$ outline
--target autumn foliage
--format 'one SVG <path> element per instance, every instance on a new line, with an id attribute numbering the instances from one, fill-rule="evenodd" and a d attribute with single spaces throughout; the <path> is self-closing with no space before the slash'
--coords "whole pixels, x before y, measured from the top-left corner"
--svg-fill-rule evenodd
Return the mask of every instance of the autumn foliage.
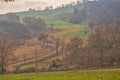
<path id="1" fill-rule="evenodd" d="M 91 31 L 91 34 L 87 40 L 84 40 L 79 38 L 75 38 L 71 39 L 71 43 L 70 43 L 66 45 L 66 49 L 64 50 L 66 50 L 68 54 L 66 60 L 67 60 L 67 64 L 68 64 L 75 67 L 79 68 L 94 67 L 107 67 L 114 66 L 119 67 L 120 65 L 120 53 L 119 55 L 120 49 L 119 50 L 120 46 L 120 35 L 119 37 L 120 32 L 120 28 L 116 26 L 117 27 L 113 27 L 109 26 L 108 27 L 102 28 L 95 28 L 95 29 Z"/>

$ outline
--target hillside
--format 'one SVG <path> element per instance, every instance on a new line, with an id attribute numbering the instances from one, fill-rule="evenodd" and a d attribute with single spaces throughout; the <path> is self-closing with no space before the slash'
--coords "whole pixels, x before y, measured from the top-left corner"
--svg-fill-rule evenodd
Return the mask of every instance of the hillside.
<path id="1" fill-rule="evenodd" d="M 31 10 L 22 12 L 12 13 L 0 16 L 0 19 L 4 19 L 7 15 L 7 17 L 4 21 L 0 20 L 0 31 L 2 32 L 6 32 L 16 40 L 17 38 L 18 40 L 23 39 L 24 43 L 19 46 L 15 52 L 15 54 L 21 59 L 17 61 L 24 61 L 24 65 L 18 66 L 12 66 L 16 69 L 12 71 L 16 73 L 25 72 L 46 71 L 65 70 L 82 69 L 86 69 L 100 67 L 98 68 L 115 67 L 120 67 L 120 56 L 119 51 L 120 53 L 120 47 L 119 43 L 120 38 L 119 33 L 120 35 L 120 13 L 119 9 L 120 7 L 119 3 L 114 2 L 104 2 L 104 0 L 99 0 L 101 1 L 89 1 L 82 4 L 71 6 L 60 7 L 55 9 L 45 10 Z M 52 50 L 54 50 L 52 51 L 58 54 L 53 57 L 49 57 L 49 59 L 41 61 L 37 61 L 37 55 L 40 54 L 40 58 L 43 55 L 49 55 Z M 25 65 L 25 60 L 30 61 L 26 59 L 34 59 L 35 62 L 32 62 L 28 64 L 26 63 Z M 22 71 L 21 68 L 25 68 Z M 80 78 L 76 76 L 78 79 Z M 27 43 L 25 42 L 28 41 Z M 53 45 L 55 46 L 50 46 Z M 2 47 L 1 50 L 2 52 Z M 109 74 L 104 74 L 107 75 Z"/>
<path id="2" fill-rule="evenodd" d="M 87 14 L 87 16 L 90 15 L 88 19 L 90 19 L 89 24 L 90 28 L 87 28 L 85 24 L 87 21 L 84 23 L 83 21 L 83 26 L 81 25 L 82 23 L 76 24 L 68 23 L 67 21 L 58 19 L 54 20 L 51 18 L 51 22 L 53 21 L 55 22 L 55 28 L 58 27 L 63 29 L 65 30 L 61 30 L 60 32 L 55 33 L 56 37 L 67 42 L 67 40 L 69 41 L 70 39 L 71 38 L 73 38 L 69 44 L 64 46 L 67 46 L 67 48 L 64 47 L 63 52 L 60 52 L 64 54 L 65 58 L 67 57 L 67 61 L 69 61 L 65 63 L 68 65 L 69 63 L 69 68 L 71 64 L 73 68 L 74 67 L 76 68 L 74 69 L 85 67 L 83 68 L 90 67 L 99 67 L 114 66 L 118 66 L 119 68 L 119 56 L 120 58 L 119 49 L 119 43 L 120 35 L 119 37 L 120 30 L 119 26 L 120 18 L 119 19 L 120 15 L 119 16 L 120 11 L 118 10 L 120 5 L 118 3 L 114 2 L 106 2 L 108 3 L 103 2 L 99 1 L 101 2 L 88 2 L 84 8 Z M 60 62 L 56 60 L 54 60 L 55 65 L 56 64 Z M 80 37 L 82 36 L 82 39 L 74 38 L 79 36 Z M 81 6 L 79 6 L 78 10 L 81 11 Z M 57 70 L 60 67 L 61 70 L 61 67 L 59 66 L 58 65 Z M 58 12 L 62 10 L 60 8 Z M 63 13 L 69 13 L 64 11 Z M 61 61 L 61 65 L 63 62 L 64 61 Z M 64 39 L 60 37 L 64 37 L 64 38 Z M 69 40 L 65 38 L 67 37 Z M 84 40 L 83 38 L 84 36 L 85 38 Z M 113 55 L 117 55 L 117 56 L 113 56 Z M 56 18 L 56 17 L 57 16 L 53 17 Z M 67 8 L 62 8 L 65 9 Z M 61 15 L 56 15 L 59 16 Z M 63 28 L 68 28 L 66 29 Z M 49 20 L 48 22 L 50 22 Z M 111 50 L 112 48 L 112 52 Z M 55 16 L 55 13 L 54 14 Z M 116 45 L 118 46 L 115 46 Z M 114 50 L 116 51 L 113 51 Z M 118 57 L 118 60 L 117 58 Z M 55 62 L 56 61 L 56 63 Z"/>
<path id="3" fill-rule="evenodd" d="M 29 16 L 39 18 L 39 17 L 45 20 L 45 21 L 48 25 L 49 26 L 51 25 L 49 24 L 54 24 L 54 27 L 57 28 L 67 28 L 76 27 L 77 26 L 78 28 L 79 25 L 69 23 L 68 21 L 69 17 L 72 13 L 74 9 L 75 8 L 79 9 L 80 12 L 82 8 L 82 5 L 78 5 L 76 6 L 72 6 L 60 8 L 55 9 L 51 10 L 42 10 L 36 11 L 38 10 L 34 11 L 32 11 L 20 12 L 16 14 L 19 15 L 21 19 L 24 17 Z"/>
<path id="4" fill-rule="evenodd" d="M 39 18 L 40 17 L 44 19 L 45 19 L 45 21 L 49 22 L 53 22 L 57 20 L 65 20 L 66 21 L 68 16 L 73 12 L 73 10 L 76 6 L 71 6 L 72 7 L 67 7 L 61 8 L 50 10 L 44 10 L 36 11 L 38 10 L 34 11 L 29 11 L 16 13 L 22 18 L 26 16 L 30 16 Z M 77 6 L 77 8 L 80 9 L 81 9 L 81 6 Z"/>

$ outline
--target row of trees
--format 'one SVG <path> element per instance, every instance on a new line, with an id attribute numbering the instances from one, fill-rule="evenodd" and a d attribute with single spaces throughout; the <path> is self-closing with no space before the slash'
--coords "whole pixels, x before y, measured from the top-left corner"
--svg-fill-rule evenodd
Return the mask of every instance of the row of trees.
<path id="1" fill-rule="evenodd" d="M 54 9 L 57 9 L 69 7 L 78 6 L 84 3 L 86 3 L 90 1 L 88 0 L 79 0 L 75 2 L 71 2 L 67 4 L 63 4 L 59 6 L 56 8 Z M 49 7 L 45 7 L 44 10 L 53 10 L 53 6 L 47 6 Z"/>
<path id="2" fill-rule="evenodd" d="M 72 2 L 68 4 L 63 4 L 60 6 L 59 6 L 56 8 L 54 9 L 58 9 L 68 7 L 80 5 L 82 2 L 78 0 L 77 2 Z M 53 10 L 53 6 L 47 6 L 49 7 L 45 7 L 44 10 Z"/>

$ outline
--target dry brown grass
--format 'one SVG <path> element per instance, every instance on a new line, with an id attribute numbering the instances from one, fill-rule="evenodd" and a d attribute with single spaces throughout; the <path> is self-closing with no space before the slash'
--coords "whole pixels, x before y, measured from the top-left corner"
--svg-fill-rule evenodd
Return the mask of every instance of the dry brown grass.
<path id="1" fill-rule="evenodd" d="M 37 49 L 39 57 L 41 55 L 42 56 L 47 54 L 52 50 L 49 48 L 43 48 L 40 43 L 36 42 L 32 40 L 29 40 L 25 42 L 25 44 L 17 48 L 14 52 L 17 58 L 18 57 L 19 58 L 18 61 L 23 60 L 23 56 L 27 56 L 25 58 L 27 59 L 35 57 L 35 53 L 34 55 L 35 52 L 35 49 Z"/>

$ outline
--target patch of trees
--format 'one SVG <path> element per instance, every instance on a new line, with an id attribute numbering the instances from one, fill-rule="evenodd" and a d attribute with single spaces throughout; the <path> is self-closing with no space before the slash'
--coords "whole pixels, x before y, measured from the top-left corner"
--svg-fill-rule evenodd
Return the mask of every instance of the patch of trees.
<path id="1" fill-rule="evenodd" d="M 69 20 L 70 23 L 77 23 L 75 24 L 80 23 L 81 20 L 80 19 L 79 10 L 75 8 L 73 13 L 70 15 Z"/>
<path id="2" fill-rule="evenodd" d="M 43 19 L 39 18 L 38 19 L 34 17 L 24 17 L 23 19 L 23 23 L 24 23 L 26 27 L 28 27 L 33 30 L 38 31 L 44 31 L 46 27 L 45 21 Z"/>
<path id="3" fill-rule="evenodd" d="M 120 2 L 117 2 L 113 0 L 114 1 L 103 0 L 105 1 L 101 0 L 93 3 L 90 3 L 92 4 L 86 7 L 89 7 L 89 10 L 91 14 L 92 15 L 90 19 L 91 19 L 90 22 L 90 24 L 88 25 L 92 26 L 103 25 L 107 25 L 113 22 L 115 22 L 115 20 L 119 19 L 120 15 L 120 9 L 119 11 L 120 8 L 120 4 L 119 6 Z"/>
<path id="4" fill-rule="evenodd" d="M 79 38 L 75 38 L 71 39 L 71 43 L 70 43 L 66 45 L 66 49 L 65 49 L 67 52 L 68 53 L 66 58 L 67 64 L 71 66 L 71 65 L 75 67 L 75 68 L 79 68 L 94 67 L 109 67 L 114 66 L 119 67 L 120 65 L 120 36 L 119 37 L 120 31 L 120 26 L 118 27 L 117 25 L 116 27 L 108 26 L 109 27 L 99 28 L 101 27 L 95 28 L 95 29 L 91 31 L 91 35 L 88 36 L 90 37 L 86 40 L 83 40 Z"/>
<path id="5" fill-rule="evenodd" d="M 30 38 L 29 30 L 22 24 L 21 23 L 11 22 L 4 21 L 0 22 L 0 32 L 5 32 L 11 36 L 14 40 L 20 40 L 18 41 L 24 40 Z"/>
<path id="6" fill-rule="evenodd" d="M 31 35 L 32 38 L 36 38 L 36 40 L 41 41 L 46 41 L 46 40 L 48 36 L 47 37 L 48 33 L 47 30 L 48 32 L 48 28 L 47 28 L 44 20 L 40 18 L 36 19 L 38 18 L 32 17 L 24 17 L 23 20 L 23 22 L 26 28 L 30 31 Z"/>
<path id="7" fill-rule="evenodd" d="M 44 11 L 45 10 L 52 10 L 53 8 L 53 6 L 48 6 L 50 7 L 45 7 Z"/>
<path id="8" fill-rule="evenodd" d="M 47 29 L 48 30 L 46 26 L 45 21 L 43 19 L 39 18 L 38 19 L 34 17 L 24 17 L 23 19 L 23 23 L 25 24 L 20 23 L 19 18 L 16 14 L 12 13 L 8 13 L 10 14 L 7 14 L 3 16 L 2 17 L 1 21 L 0 22 L 0 33 L 1 31 L 4 32 L 8 33 L 14 40 L 22 41 L 25 41 L 26 39 L 35 38 L 39 36 L 40 36 L 41 33 L 46 33 Z"/>
<path id="9" fill-rule="evenodd" d="M 16 22 L 20 23 L 20 17 L 15 14 L 17 13 L 9 13 L 5 15 L 6 18 L 8 22 Z"/>
<path id="10" fill-rule="evenodd" d="M 80 10 L 82 11 L 80 11 L 76 8 L 74 8 L 74 12 L 71 14 L 69 18 L 69 22 L 72 23 L 77 24 L 85 20 L 86 16 L 87 16 L 86 13 L 85 9 L 84 8 Z"/>
<path id="11" fill-rule="evenodd" d="M 15 14 L 17 13 L 7 13 L 9 14 L 2 15 L 0 18 L 0 32 L 5 32 L 10 35 L 13 39 L 18 40 L 24 39 L 28 38 L 28 30 L 24 27 L 25 26 L 21 24 L 20 21 L 20 17 Z"/>
<path id="12" fill-rule="evenodd" d="M 79 10 L 79 9 L 74 8 L 74 10 L 72 14 L 70 15 L 69 20 L 70 23 L 76 23 L 74 24 L 79 23 L 83 21 L 86 20 L 88 21 L 89 19 L 89 25 L 92 26 L 102 25 L 106 25 L 113 22 L 114 21 L 120 17 L 120 9 L 119 11 L 120 5 L 119 6 L 120 2 L 120 1 L 116 0 L 103 0 L 95 1 L 97 0 L 93 1 L 88 1 L 86 0 L 85 3 L 83 3 L 81 7 L 83 8 Z"/>

